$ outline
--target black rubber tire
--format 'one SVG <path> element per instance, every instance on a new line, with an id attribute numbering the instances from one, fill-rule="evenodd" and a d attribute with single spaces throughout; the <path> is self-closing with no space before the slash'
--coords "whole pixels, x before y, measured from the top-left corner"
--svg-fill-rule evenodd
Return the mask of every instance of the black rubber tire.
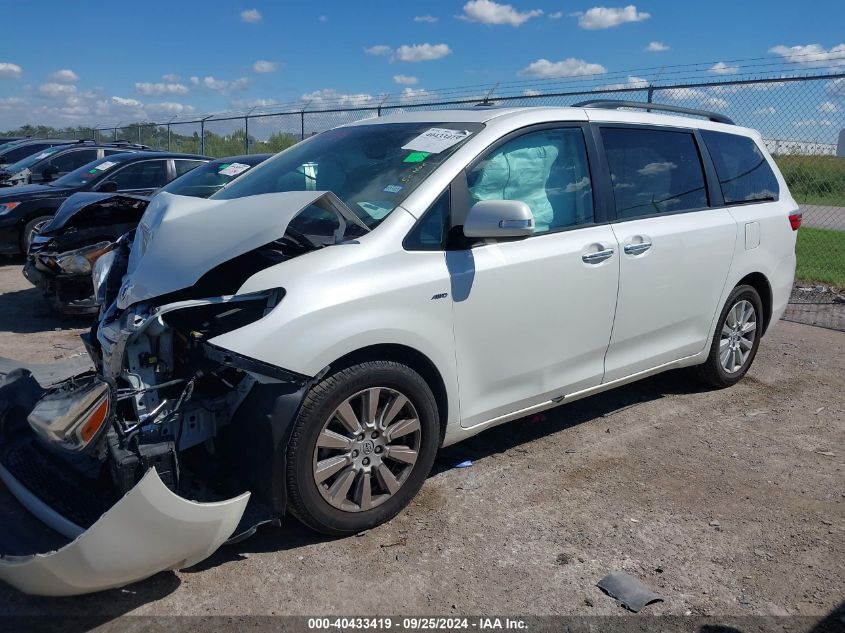
<path id="1" fill-rule="evenodd" d="M 761 298 L 754 287 L 747 285 L 736 286 L 729 296 L 719 316 L 710 346 L 710 351 L 706 361 L 695 368 L 697 377 L 702 381 L 712 386 L 719 388 L 729 387 L 740 381 L 751 367 L 757 352 L 763 332 L 763 326 L 764 316 Z M 743 299 L 748 300 L 754 308 L 756 319 L 756 328 L 755 337 L 750 354 L 744 365 L 739 371 L 730 374 L 725 371 L 721 364 L 719 347 L 722 328 L 725 323 L 730 308 Z"/>
<path id="2" fill-rule="evenodd" d="M 53 216 L 48 215 L 44 216 L 39 216 L 31 220 L 26 224 L 21 236 L 21 248 L 22 254 L 26 255 L 31 241 L 31 236 L 36 226 L 43 222 L 51 220 Z"/>
<path id="3" fill-rule="evenodd" d="M 355 534 L 388 521 L 401 511 L 421 488 L 431 469 L 439 445 L 440 429 L 436 400 L 429 386 L 421 376 L 409 367 L 393 361 L 369 361 L 342 369 L 325 377 L 308 392 L 300 408 L 287 449 L 287 470 L 288 510 L 305 525 L 324 534 L 339 536 Z M 345 399 L 362 390 L 374 386 L 393 387 L 408 396 L 421 419 L 421 442 L 418 459 L 406 482 L 390 499 L 370 510 L 359 512 L 345 512 L 330 505 L 322 497 L 313 476 L 313 454 L 318 436 L 326 419 Z"/>

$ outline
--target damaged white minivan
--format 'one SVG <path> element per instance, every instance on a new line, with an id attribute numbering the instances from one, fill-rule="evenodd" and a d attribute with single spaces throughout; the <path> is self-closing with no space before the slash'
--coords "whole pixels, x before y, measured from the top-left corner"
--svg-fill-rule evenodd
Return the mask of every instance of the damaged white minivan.
<path id="1" fill-rule="evenodd" d="M 438 449 L 499 424 L 668 369 L 689 366 L 715 386 L 730 386 L 747 373 L 765 331 L 784 311 L 793 281 L 798 208 L 758 134 L 713 113 L 650 105 L 689 116 L 631 111 L 642 104 L 605 102 L 570 108 L 482 108 L 408 113 L 357 122 L 319 134 L 268 160 L 208 200 L 161 194 L 152 201 L 136 231 L 115 243 L 96 263 L 92 282 L 103 309 L 85 340 L 95 370 L 44 388 L 25 370 L 12 371 L 0 388 L 0 478 L 21 504 L 4 511 L 0 578 L 26 592 L 63 596 L 105 589 L 192 564 L 288 513 L 327 535 L 349 535 L 385 522 L 405 507 L 425 482 Z"/>

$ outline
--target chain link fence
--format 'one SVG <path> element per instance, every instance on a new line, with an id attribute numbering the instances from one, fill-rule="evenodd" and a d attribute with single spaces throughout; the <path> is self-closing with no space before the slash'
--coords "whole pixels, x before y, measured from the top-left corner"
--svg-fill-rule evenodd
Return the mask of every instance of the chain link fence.
<path id="1" fill-rule="evenodd" d="M 717 111 L 731 117 L 738 124 L 759 130 L 803 212 L 803 224 L 798 233 L 796 284 L 786 318 L 845 331 L 845 109 L 845 72 L 818 76 L 768 76 L 764 78 L 662 82 L 630 76 L 620 83 L 609 85 L 581 82 L 572 89 L 543 87 L 541 91 L 513 84 L 500 95 L 495 88 L 475 93 L 470 89 L 432 92 L 408 89 L 396 96 L 343 95 L 330 102 L 324 99 L 257 107 L 244 111 L 181 119 L 175 117 L 166 123 L 137 123 L 109 128 L 88 128 L 87 132 L 103 140 L 123 139 L 161 149 L 203 154 L 217 157 L 246 153 L 276 152 L 314 134 L 357 120 L 401 112 L 474 106 L 481 102 L 504 106 L 567 106 L 586 99 L 617 99 L 661 103 Z"/>

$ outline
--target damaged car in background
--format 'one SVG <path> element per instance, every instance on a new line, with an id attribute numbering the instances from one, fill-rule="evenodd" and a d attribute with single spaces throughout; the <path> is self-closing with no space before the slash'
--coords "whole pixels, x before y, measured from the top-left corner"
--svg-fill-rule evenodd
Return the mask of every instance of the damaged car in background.
<path id="1" fill-rule="evenodd" d="M 96 314 L 100 306 L 92 292 L 91 273 L 95 261 L 113 248 L 116 240 L 136 227 L 151 200 L 150 196 L 127 193 L 102 193 L 86 191 L 74 194 L 61 205 L 53 218 L 34 235 L 29 247 L 24 272 L 25 277 L 40 289 L 45 298 L 49 298 L 62 313 L 71 315 Z M 207 198 L 272 155 L 268 154 L 254 154 L 219 159 L 194 167 L 160 189 L 155 193 L 166 192 L 176 195 Z"/>
<path id="2" fill-rule="evenodd" d="M 226 542 L 237 542 L 288 513 L 318 532 L 339 536 L 355 534 L 390 520 L 410 502 L 429 475 L 437 450 L 499 424 L 671 368 L 698 365 L 703 378 L 723 388 L 739 381 L 751 365 L 766 325 L 780 318 L 790 294 L 795 262 L 795 202 L 755 132 L 724 123 L 658 115 L 625 112 L 584 108 L 483 109 L 407 113 L 365 120 L 315 135 L 253 168 L 208 199 L 161 193 L 152 198 L 137 227 L 94 262 L 93 287 L 102 309 L 84 341 L 95 369 L 45 388 L 26 370 L 14 370 L 0 387 L 0 478 L 21 505 L 3 509 L 1 579 L 28 593 L 70 595 L 110 588 L 198 562 Z M 632 186 L 660 191 L 643 222 L 686 222 L 685 236 L 652 226 L 654 242 L 616 240 L 630 225 L 614 209 L 610 173 L 594 166 L 601 133 L 614 170 L 618 159 L 634 161 L 616 176 Z M 742 207 L 724 206 L 735 180 L 716 172 L 747 159 L 756 165 L 755 190 L 742 193 Z M 708 184 L 682 196 L 673 194 L 671 175 L 644 168 L 655 161 L 670 161 L 686 172 L 698 170 Z M 620 267 L 644 264 L 661 266 L 663 284 L 620 286 Z M 764 237 L 755 249 L 735 248 L 743 214 L 753 213 Z M 740 161 L 701 164 L 717 154 L 726 137 L 744 150 Z M 660 125 L 681 150 L 628 151 L 626 147 L 663 147 L 651 139 Z M 710 154 L 693 149 L 707 138 Z"/>

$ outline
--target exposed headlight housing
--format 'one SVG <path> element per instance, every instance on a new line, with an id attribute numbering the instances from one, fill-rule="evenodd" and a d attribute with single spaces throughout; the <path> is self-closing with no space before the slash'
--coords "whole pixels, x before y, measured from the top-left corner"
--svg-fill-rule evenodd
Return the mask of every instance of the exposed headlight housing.
<path id="1" fill-rule="evenodd" d="M 94 245 L 61 254 L 56 257 L 56 262 L 63 272 L 71 274 L 86 274 L 92 272 L 92 266 L 100 257 L 109 252 L 114 248 L 114 244 L 110 242 L 101 242 Z"/>
<path id="2" fill-rule="evenodd" d="M 92 279 L 94 294 L 97 301 L 102 305 L 105 301 L 105 287 L 108 276 L 117 254 L 117 250 L 111 250 L 97 259 L 94 264 L 92 274 Z"/>

